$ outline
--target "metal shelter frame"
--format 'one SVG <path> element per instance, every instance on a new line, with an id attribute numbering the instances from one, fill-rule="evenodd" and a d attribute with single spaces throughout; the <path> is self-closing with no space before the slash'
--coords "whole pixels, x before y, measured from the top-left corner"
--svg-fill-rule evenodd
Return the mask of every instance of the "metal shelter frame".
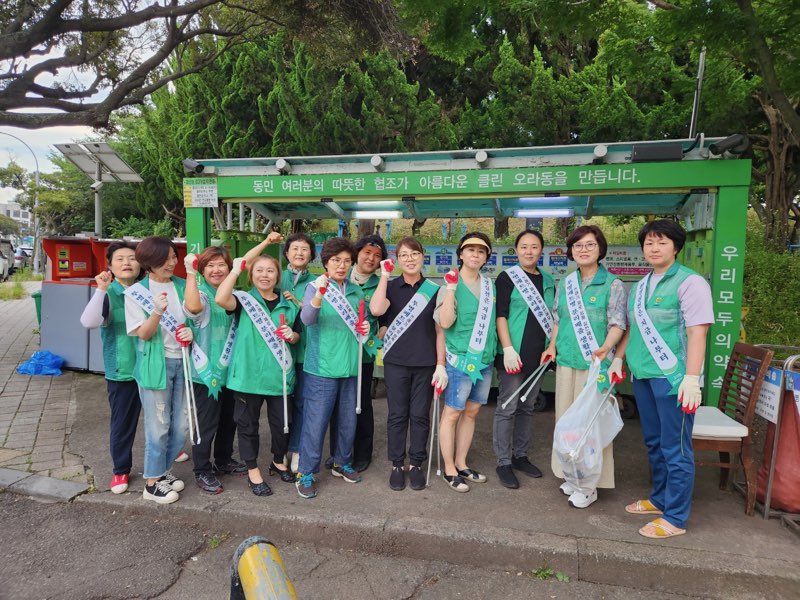
<path id="1" fill-rule="evenodd" d="M 196 253 L 211 243 L 212 211 L 220 220 L 219 203 L 240 203 L 251 209 L 253 224 L 257 213 L 273 223 L 296 218 L 383 218 L 387 210 L 397 217 L 422 219 L 436 217 L 488 217 L 535 216 L 530 211 L 569 209 L 577 216 L 614 215 L 677 215 L 689 234 L 680 260 L 706 277 L 712 287 L 715 321 L 709 333 L 705 373 L 708 404 L 716 405 L 725 368 L 740 331 L 746 221 L 752 162 L 724 151 L 726 140 L 705 138 L 700 134 L 696 139 L 539 147 L 387 154 L 273 158 L 187 159 L 183 166 L 191 176 L 184 180 L 188 250 Z"/>

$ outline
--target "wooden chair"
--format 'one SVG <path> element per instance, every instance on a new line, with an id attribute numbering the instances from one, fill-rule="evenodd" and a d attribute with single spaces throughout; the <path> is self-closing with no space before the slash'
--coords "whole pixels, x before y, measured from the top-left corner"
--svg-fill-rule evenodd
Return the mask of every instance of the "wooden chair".
<path id="1" fill-rule="evenodd" d="M 695 451 L 704 450 L 719 452 L 720 462 L 696 461 L 697 466 L 720 467 L 720 489 L 726 489 L 731 469 L 743 468 L 746 485 L 746 514 L 752 516 L 755 511 L 757 468 L 753 457 L 752 423 L 761 386 L 773 357 L 773 351 L 737 341 L 734 347 L 723 378 L 718 407 L 702 406 L 697 411 L 693 431 L 693 446 Z M 732 454 L 740 460 L 730 460 Z"/>

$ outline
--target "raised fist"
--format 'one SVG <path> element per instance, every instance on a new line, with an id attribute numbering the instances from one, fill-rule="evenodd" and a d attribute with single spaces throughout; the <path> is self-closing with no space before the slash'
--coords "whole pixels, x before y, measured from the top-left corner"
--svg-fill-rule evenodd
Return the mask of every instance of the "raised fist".
<path id="1" fill-rule="evenodd" d="M 328 285 L 329 279 L 327 274 L 322 274 L 313 281 L 312 284 L 316 289 L 318 294 L 322 296 L 326 293 Z"/>
<path id="2" fill-rule="evenodd" d="M 184 264 L 187 276 L 190 275 L 195 275 L 197 271 L 199 261 L 197 255 L 192 253 L 190 253 L 185 256 L 184 260 Z"/>
<path id="3" fill-rule="evenodd" d="M 457 286 L 459 278 L 459 274 L 457 269 L 452 269 L 446 273 L 444 277 L 446 284 L 447 289 L 454 290 Z"/>
<path id="4" fill-rule="evenodd" d="M 273 231 L 268 234 L 266 240 L 268 244 L 275 244 L 281 242 L 284 238 L 280 232 Z"/>
<path id="5" fill-rule="evenodd" d="M 113 280 L 112 272 L 108 271 L 104 271 L 95 276 L 95 280 L 97 284 L 97 288 L 102 291 L 106 291 Z"/>
<path id="6" fill-rule="evenodd" d="M 163 293 L 153 297 L 153 301 L 155 308 L 155 312 L 161 316 L 166 310 L 168 305 L 168 300 L 167 293 Z"/>
<path id="7" fill-rule="evenodd" d="M 381 276 L 384 277 L 389 277 L 394 269 L 394 262 L 390 259 L 386 259 L 380 262 Z"/>
<path id="8" fill-rule="evenodd" d="M 246 268 L 247 270 L 246 259 L 242 258 L 235 258 L 233 261 L 232 271 L 238 275 L 242 273 Z"/>

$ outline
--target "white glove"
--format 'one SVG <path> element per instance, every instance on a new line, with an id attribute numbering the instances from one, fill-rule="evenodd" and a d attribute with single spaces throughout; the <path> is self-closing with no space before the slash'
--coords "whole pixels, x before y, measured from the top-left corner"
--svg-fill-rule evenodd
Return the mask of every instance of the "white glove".
<path id="1" fill-rule="evenodd" d="M 457 269 L 452 269 L 445 274 L 444 279 L 446 283 L 446 290 L 456 290 L 459 278 L 459 274 Z"/>
<path id="2" fill-rule="evenodd" d="M 394 269 L 394 263 L 391 259 L 387 259 L 380 262 L 381 277 L 390 277 L 392 272 Z"/>
<path id="3" fill-rule="evenodd" d="M 508 374 L 516 374 L 521 371 L 522 363 L 519 355 L 513 347 L 512 345 L 507 347 L 503 347 L 504 361 L 504 365 L 505 369 Z"/>
<path id="4" fill-rule="evenodd" d="M 155 312 L 159 315 L 163 315 L 168 305 L 167 293 L 163 293 L 153 297 L 153 301 L 155 308 Z"/>
<path id="5" fill-rule="evenodd" d="M 233 259 L 233 262 L 231 272 L 236 274 L 238 276 L 245 270 L 247 269 L 246 259 L 237 257 Z"/>
<path id="6" fill-rule="evenodd" d="M 437 365 L 434 372 L 431 382 L 431 385 L 436 389 L 440 391 L 444 390 L 448 384 L 448 378 L 445 365 Z"/>
<path id="7" fill-rule="evenodd" d="M 360 323 L 356 323 L 356 330 L 361 336 L 365 336 L 369 335 L 370 331 L 370 325 L 369 320 L 365 319 Z"/>
<path id="8" fill-rule="evenodd" d="M 313 286 L 316 290 L 318 296 L 322 297 L 326 293 L 329 283 L 329 279 L 327 274 L 322 274 L 315 279 L 312 283 Z"/>
<path id="9" fill-rule="evenodd" d="M 694 413 L 702 400 L 702 392 L 699 383 L 699 376 L 693 375 L 685 375 L 679 387 L 678 394 L 678 398 L 683 408 L 684 412 L 689 413 Z"/>
<path id="10" fill-rule="evenodd" d="M 190 275 L 196 275 L 197 270 L 198 266 L 198 258 L 196 254 L 190 253 L 185 256 L 184 260 L 184 264 L 187 276 Z"/>
<path id="11" fill-rule="evenodd" d="M 184 325 L 180 325 L 176 330 L 176 336 L 179 342 L 182 342 L 187 345 L 193 341 L 193 331 L 188 327 Z"/>
<path id="12" fill-rule="evenodd" d="M 612 362 L 607 372 L 608 379 L 612 383 L 624 381 L 625 377 L 625 374 L 623 366 L 623 359 L 615 357 Z"/>

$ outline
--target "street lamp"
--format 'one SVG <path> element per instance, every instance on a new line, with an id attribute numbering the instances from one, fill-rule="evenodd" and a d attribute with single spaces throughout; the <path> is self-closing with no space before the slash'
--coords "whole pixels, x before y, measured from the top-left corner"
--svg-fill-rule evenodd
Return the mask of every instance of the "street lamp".
<path id="1" fill-rule="evenodd" d="M 0 131 L 0 134 L 8 136 L 23 144 L 32 154 L 36 166 L 35 175 L 34 203 L 33 216 L 34 242 L 34 256 L 33 265 L 34 273 L 37 274 L 40 272 L 40 250 L 41 244 L 39 236 L 39 222 L 37 213 L 38 205 L 38 189 L 40 182 L 40 173 L 38 159 L 35 153 L 29 145 L 22 139 L 10 133 Z"/>

